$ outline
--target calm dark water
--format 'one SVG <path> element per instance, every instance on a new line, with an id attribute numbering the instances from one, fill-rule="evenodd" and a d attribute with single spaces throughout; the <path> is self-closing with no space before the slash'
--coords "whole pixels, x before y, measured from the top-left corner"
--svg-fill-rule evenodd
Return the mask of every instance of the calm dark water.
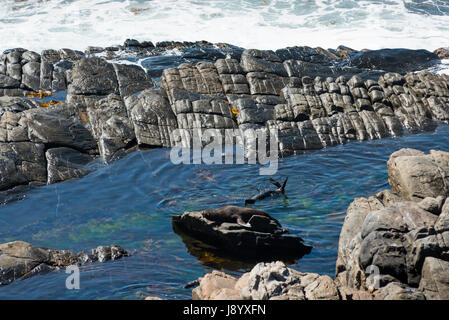
<path id="1" fill-rule="evenodd" d="M 216 207 L 228 204 L 241 205 L 245 198 L 257 193 L 257 189 L 269 188 L 268 177 L 259 176 L 257 165 L 174 165 L 170 162 L 168 148 L 136 152 L 109 166 L 99 168 L 84 178 L 38 188 L 27 194 L 25 199 L 0 206 L 0 243 L 16 240 L 23 240 L 39 246 L 76 251 L 86 250 L 101 245 L 117 244 L 137 252 L 131 257 L 112 262 L 91 264 L 81 268 L 81 289 L 72 291 L 65 289 L 66 274 L 63 270 L 21 281 L 0 288 L 0 299 L 140 299 L 148 295 L 172 299 L 190 299 L 192 290 L 182 288 L 185 284 L 221 265 L 225 271 L 237 276 L 251 267 L 227 263 L 216 257 L 204 255 L 200 261 L 189 253 L 184 242 L 171 228 L 171 216 L 185 211 Z M 447 150 L 449 143 L 449 125 L 441 125 L 436 132 L 338 146 L 281 159 L 277 179 L 289 177 L 287 188 L 288 200 L 274 199 L 257 203 L 255 207 L 269 212 L 293 233 L 302 236 L 314 249 L 292 266 L 298 270 L 333 275 L 337 256 L 338 238 L 347 207 L 355 197 L 368 196 L 388 187 L 386 163 L 390 154 L 403 147 L 411 147 L 427 151 L 431 149 Z"/>

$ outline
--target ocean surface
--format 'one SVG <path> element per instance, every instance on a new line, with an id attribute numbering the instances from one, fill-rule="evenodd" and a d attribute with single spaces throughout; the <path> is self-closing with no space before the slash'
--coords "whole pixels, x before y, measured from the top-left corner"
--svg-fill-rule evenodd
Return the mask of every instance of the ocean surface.
<path id="1" fill-rule="evenodd" d="M 0 14 L 0 50 L 21 47 L 37 51 L 50 48 L 69 48 L 83 50 L 88 46 L 107 46 L 121 43 L 128 38 L 157 42 L 164 40 L 226 42 L 246 48 L 273 49 L 297 45 L 320 46 L 324 48 L 334 48 L 342 44 L 359 50 L 365 48 L 371 49 L 404 47 L 413 49 L 420 48 L 431 50 L 444 46 L 449 46 L 449 0 L 443 0 L 294 0 L 2 0 Z"/>
<path id="2" fill-rule="evenodd" d="M 191 289 L 183 289 L 185 284 L 216 268 L 237 276 L 249 270 L 252 266 L 199 250 L 195 243 L 184 241 L 172 230 L 171 217 L 186 211 L 220 207 L 227 204 L 242 205 L 245 198 L 271 187 L 266 176 L 259 176 L 258 165 L 173 165 L 169 159 L 169 148 L 136 152 L 108 166 L 100 167 L 84 178 L 37 188 L 26 194 L 22 200 L 0 205 L 0 243 L 19 239 L 40 246 L 77 251 L 86 250 L 101 245 L 117 244 L 136 252 L 130 257 L 116 261 L 86 265 L 81 268 L 80 290 L 67 290 L 65 286 L 67 275 L 63 269 L 0 287 L 0 299 L 141 299 L 148 295 L 169 299 L 191 299 Z M 291 265 L 294 269 L 334 276 L 339 235 L 347 207 L 355 197 L 370 196 L 389 187 L 386 163 L 391 153 L 403 147 L 416 148 L 427 152 L 431 149 L 449 150 L 449 125 L 440 125 L 435 132 L 347 144 L 323 149 L 281 159 L 278 173 L 273 177 L 279 180 L 289 177 L 286 189 L 287 199 L 269 199 L 256 203 L 254 207 L 269 212 L 294 234 L 300 236 L 313 247 L 312 252 Z"/>

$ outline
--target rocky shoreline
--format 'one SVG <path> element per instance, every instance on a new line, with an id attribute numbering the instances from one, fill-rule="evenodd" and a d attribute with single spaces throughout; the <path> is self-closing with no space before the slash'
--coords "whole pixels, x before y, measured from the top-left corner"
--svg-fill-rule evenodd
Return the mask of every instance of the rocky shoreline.
<path id="1" fill-rule="evenodd" d="M 119 246 L 100 246 L 87 252 L 82 252 L 75 254 L 67 250 L 59 250 L 37 247 L 22 241 L 15 241 L 7 243 L 0 244 L 0 286 L 7 285 L 17 280 L 24 280 L 39 274 L 45 274 L 57 270 L 71 266 L 78 266 L 95 262 L 103 262 L 120 259 L 129 256 L 128 252 Z"/>
<path id="2" fill-rule="evenodd" d="M 9 201 L 10 195 L 22 192 L 28 188 L 79 178 L 89 173 L 88 165 L 97 159 L 107 164 L 139 149 L 173 147 L 179 142 L 171 135 L 176 128 L 191 132 L 195 129 L 241 129 L 278 130 L 280 155 L 285 156 L 350 142 L 399 136 L 403 134 L 434 130 L 440 122 L 449 122 L 449 76 L 419 71 L 438 64 L 448 51 L 442 50 L 433 53 L 423 50 L 391 49 L 356 51 L 342 46 L 333 51 L 320 48 L 297 47 L 268 51 L 240 48 L 226 44 L 165 42 L 156 45 L 129 40 L 122 46 L 103 48 L 89 48 L 85 53 L 68 49 L 44 51 L 40 54 L 23 49 L 7 50 L 0 59 L 0 203 Z M 432 151 L 428 156 L 417 150 L 406 149 L 393 153 L 388 163 L 390 189 L 369 198 L 358 198 L 349 206 L 340 237 L 335 279 L 310 273 L 302 273 L 288 268 L 282 263 L 260 263 L 239 280 L 218 272 L 205 276 L 192 294 L 195 299 L 399 299 L 449 299 L 448 275 L 449 231 L 447 217 L 449 213 L 449 155 L 442 151 Z M 27 277 L 42 269 L 49 270 L 62 266 L 48 257 L 61 252 L 33 247 L 25 242 L 0 245 L 0 258 L 9 262 L 4 282 L 10 281 L 12 274 L 18 274 L 7 248 L 18 246 L 28 253 L 18 258 L 27 260 L 29 252 L 45 253 L 45 259 L 33 258 L 33 266 L 20 269 L 20 277 Z M 177 50 L 182 54 L 170 56 L 170 67 L 145 68 L 124 63 L 123 59 L 139 60 L 143 57 L 167 57 L 167 50 Z M 71 252 L 67 261 L 81 263 Z M 49 100 L 55 96 L 63 97 L 63 101 Z"/>
<path id="3" fill-rule="evenodd" d="M 449 188 L 449 152 L 432 150 L 429 154 L 413 149 L 402 149 L 391 154 L 388 164 L 389 182 L 393 190 L 385 190 L 368 198 L 356 198 L 348 207 L 345 220 L 340 234 L 335 279 L 312 273 L 303 273 L 286 267 L 283 262 L 259 263 L 248 273 L 237 279 L 221 272 L 215 271 L 199 279 L 199 286 L 192 291 L 192 299 L 266 299 L 309 300 L 329 299 L 336 300 L 445 300 L 449 299 Z"/>
<path id="4" fill-rule="evenodd" d="M 165 42 L 156 45 L 129 40 L 122 46 L 103 48 L 88 48 L 85 53 L 67 49 L 57 50 L 45 50 L 40 54 L 22 49 L 7 50 L 0 58 L 0 168 L 1 172 L 0 191 L 3 195 L 12 189 L 22 190 L 28 186 L 42 185 L 80 177 L 88 173 L 84 165 L 99 157 L 107 164 L 139 148 L 172 147 L 177 143 L 171 133 L 176 129 L 241 129 L 279 130 L 278 148 L 282 156 L 359 140 L 376 139 L 435 129 L 439 121 L 448 122 L 449 76 L 416 71 L 439 63 L 439 55 L 423 50 L 391 49 L 356 51 L 342 46 L 334 50 L 304 47 L 294 47 L 271 51 L 240 48 L 226 44 Z M 170 61 L 177 67 L 145 69 L 135 65 L 124 64 L 118 57 L 125 59 L 148 57 L 163 58 L 168 49 L 183 52 Z M 38 98 L 47 95 L 50 91 L 58 93 L 65 101 L 50 101 Z M 200 61 L 194 64 L 183 61 Z"/>

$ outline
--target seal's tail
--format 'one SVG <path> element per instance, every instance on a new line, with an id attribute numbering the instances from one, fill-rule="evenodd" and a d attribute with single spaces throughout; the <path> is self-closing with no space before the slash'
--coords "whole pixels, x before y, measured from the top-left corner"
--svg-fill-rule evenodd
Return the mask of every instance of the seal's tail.
<path id="1" fill-rule="evenodd" d="M 280 189 L 283 194 L 285 194 L 285 187 L 288 180 L 288 177 L 287 177 L 284 182 L 282 186 L 281 185 L 281 189 Z"/>

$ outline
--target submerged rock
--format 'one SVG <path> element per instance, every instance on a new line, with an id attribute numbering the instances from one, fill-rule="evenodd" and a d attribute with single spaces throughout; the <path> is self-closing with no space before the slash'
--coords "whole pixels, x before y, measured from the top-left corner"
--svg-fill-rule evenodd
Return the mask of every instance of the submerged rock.
<path id="1" fill-rule="evenodd" d="M 89 262 L 98 261 L 102 262 L 110 260 L 115 260 L 129 255 L 127 251 L 118 246 L 102 247 L 93 250 L 87 259 L 85 253 L 80 253 L 76 255 L 67 250 L 57 250 L 32 246 L 31 244 L 21 241 L 8 242 L 0 245 L 0 285 L 6 285 L 16 280 L 21 280 L 26 279 L 34 275 L 45 273 L 72 265 L 81 265 Z"/>
<path id="2" fill-rule="evenodd" d="M 261 216 L 255 215 L 248 221 L 248 225 L 243 225 L 233 219 L 216 220 L 209 216 L 208 219 L 209 210 L 201 211 L 187 212 L 182 215 L 172 217 L 172 222 L 176 232 L 177 229 L 187 234 L 240 259 L 252 259 L 291 258 L 299 258 L 306 254 L 310 253 L 311 247 L 304 244 L 302 237 L 283 235 L 285 230 L 268 218 Z"/>

